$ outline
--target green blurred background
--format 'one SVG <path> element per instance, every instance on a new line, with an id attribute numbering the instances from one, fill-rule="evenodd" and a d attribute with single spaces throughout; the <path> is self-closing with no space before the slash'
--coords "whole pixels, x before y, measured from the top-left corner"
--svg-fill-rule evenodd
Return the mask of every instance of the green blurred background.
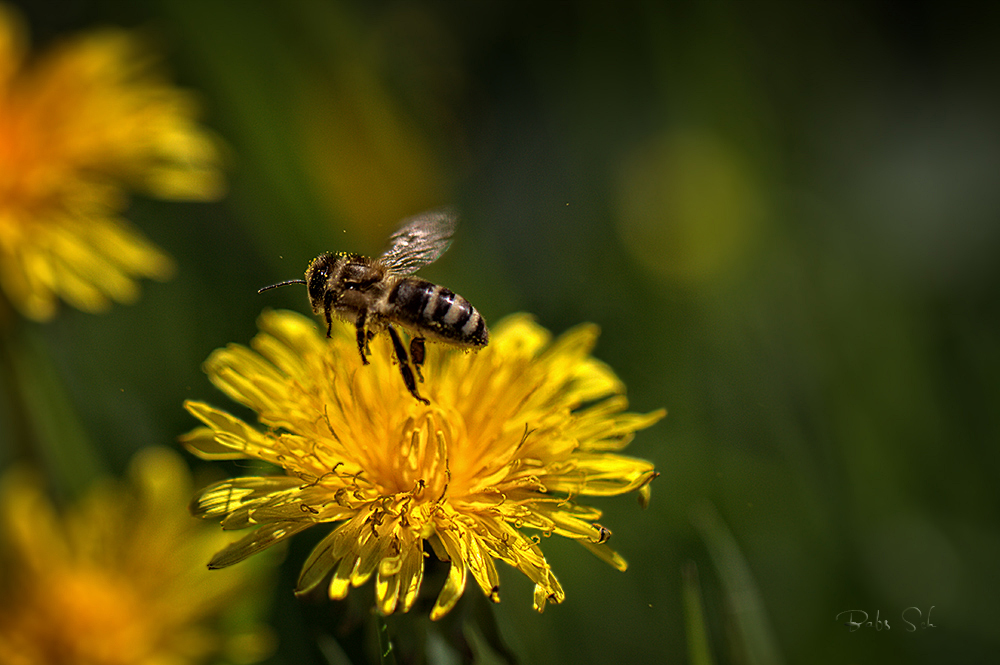
<path id="1" fill-rule="evenodd" d="M 186 397 L 236 408 L 210 386 L 199 366 L 214 348 L 251 339 L 263 307 L 309 308 L 301 288 L 255 294 L 262 285 L 301 276 L 308 260 L 326 249 L 377 253 L 400 218 L 446 202 L 460 206 L 464 217 L 449 254 L 420 274 L 467 296 L 490 321 L 525 310 L 554 332 L 591 320 L 604 330 L 596 354 L 620 373 L 636 412 L 668 407 L 668 419 L 639 435 L 627 452 L 655 461 L 660 473 L 648 511 L 629 497 L 599 502 L 629 570 L 621 574 L 567 540 L 548 538 L 542 545 L 567 593 L 567 602 L 535 615 L 528 580 L 504 569 L 505 599 L 495 610 L 504 639 L 525 663 L 692 662 L 688 633 L 703 618 L 712 660 L 723 663 L 985 662 L 1000 649 L 1000 537 L 996 483 L 1000 473 L 1000 355 L 997 288 L 1000 275 L 1000 9 L 990 3 L 880 2 L 639 2 L 601 3 L 36 0 L 22 3 L 38 47 L 70 32 L 107 24 L 144 29 L 157 43 L 176 82 L 200 95 L 205 121 L 228 145 L 230 193 L 216 205 L 135 199 L 126 216 L 179 261 L 178 276 L 168 283 L 145 283 L 141 301 L 98 317 L 67 309 L 51 324 L 33 325 L 50 368 L 37 379 L 76 425 L 53 425 L 51 439 L 75 451 L 86 440 L 99 454 L 83 461 L 54 449 L 48 462 L 55 477 L 85 465 L 119 474 L 138 447 L 168 443 L 196 424 L 180 407 Z M 326 608 L 296 603 L 290 591 L 311 542 L 306 536 L 289 548 L 272 620 L 282 643 L 271 663 L 322 663 Z M 889 620 L 890 630 L 848 631 L 838 613 L 859 609 Z M 934 628 L 908 632 L 901 612 L 932 607 Z"/>

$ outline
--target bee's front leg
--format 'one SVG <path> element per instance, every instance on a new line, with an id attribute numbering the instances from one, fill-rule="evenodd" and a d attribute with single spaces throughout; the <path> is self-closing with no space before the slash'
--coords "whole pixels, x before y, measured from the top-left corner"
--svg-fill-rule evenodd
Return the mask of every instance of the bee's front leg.
<path id="1" fill-rule="evenodd" d="M 324 295 L 324 315 L 327 326 L 326 337 L 330 339 L 332 330 L 332 318 L 333 300 L 334 294 L 332 290 L 328 290 Z"/>
<path id="2" fill-rule="evenodd" d="M 429 404 L 428 400 L 419 395 L 417 390 L 415 378 L 410 366 L 407 354 L 406 349 L 394 327 L 388 324 L 387 329 L 391 339 L 405 385 L 409 391 L 416 399 L 425 404 Z"/>
<path id="3" fill-rule="evenodd" d="M 358 314 L 355 321 L 356 329 L 356 337 L 359 353 L 361 357 L 363 365 L 369 364 L 366 355 L 367 336 L 366 333 L 366 322 L 367 314 L 366 310 L 361 310 Z"/>

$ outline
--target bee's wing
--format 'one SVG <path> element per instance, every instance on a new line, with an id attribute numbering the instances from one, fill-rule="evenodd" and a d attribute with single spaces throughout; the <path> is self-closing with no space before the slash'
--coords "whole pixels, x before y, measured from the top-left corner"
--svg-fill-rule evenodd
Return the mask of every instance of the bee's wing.
<path id="1" fill-rule="evenodd" d="M 405 219 L 390 239 L 389 247 L 379 260 L 392 272 L 398 274 L 412 274 L 421 267 L 438 259 L 448 248 L 457 223 L 457 213 L 451 208 L 439 208 Z"/>

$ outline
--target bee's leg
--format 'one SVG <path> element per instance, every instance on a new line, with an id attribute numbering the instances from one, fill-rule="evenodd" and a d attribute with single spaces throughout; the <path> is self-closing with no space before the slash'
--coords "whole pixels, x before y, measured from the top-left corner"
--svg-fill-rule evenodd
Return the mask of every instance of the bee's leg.
<path id="1" fill-rule="evenodd" d="M 428 400 L 420 396 L 417 390 L 415 378 L 410 366 L 406 350 L 398 334 L 392 325 L 388 325 L 387 327 L 395 352 L 397 358 L 404 383 L 411 394 L 419 401 L 425 404 L 429 404 Z"/>
<path id="2" fill-rule="evenodd" d="M 422 382 L 424 381 L 421 371 L 421 367 L 425 359 L 425 338 L 421 337 L 413 337 L 410 342 L 409 350 L 410 354 L 410 358 L 419 381 Z"/>
<path id="3" fill-rule="evenodd" d="M 357 316 L 355 323 L 356 327 L 356 337 L 358 348 L 362 361 L 363 365 L 369 364 L 366 354 L 367 337 L 365 328 L 366 324 L 367 313 L 366 310 L 361 310 Z"/>
<path id="4" fill-rule="evenodd" d="M 324 313 L 327 326 L 326 337 L 330 339 L 332 330 L 332 318 L 333 300 L 334 294 L 332 290 L 328 290 L 324 295 Z"/>

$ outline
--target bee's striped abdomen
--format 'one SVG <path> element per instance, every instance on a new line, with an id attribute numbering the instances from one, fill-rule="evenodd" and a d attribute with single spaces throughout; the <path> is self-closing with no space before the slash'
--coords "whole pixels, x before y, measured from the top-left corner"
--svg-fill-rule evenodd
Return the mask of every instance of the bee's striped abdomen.
<path id="1" fill-rule="evenodd" d="M 392 318 L 402 325 L 432 339 L 462 346 L 481 347 L 487 345 L 489 336 L 485 321 L 468 300 L 446 288 L 416 277 L 401 278 L 388 295 L 387 301 Z"/>

